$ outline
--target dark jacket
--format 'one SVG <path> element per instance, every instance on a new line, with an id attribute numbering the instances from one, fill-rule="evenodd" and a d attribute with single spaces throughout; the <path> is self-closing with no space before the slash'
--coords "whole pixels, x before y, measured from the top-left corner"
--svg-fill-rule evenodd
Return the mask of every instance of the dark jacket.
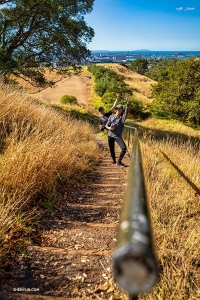
<path id="1" fill-rule="evenodd" d="M 112 111 L 111 110 L 107 112 L 102 116 L 100 117 L 99 121 L 99 125 L 102 125 L 101 131 L 102 131 L 107 128 L 105 127 L 109 117 L 112 115 Z"/>

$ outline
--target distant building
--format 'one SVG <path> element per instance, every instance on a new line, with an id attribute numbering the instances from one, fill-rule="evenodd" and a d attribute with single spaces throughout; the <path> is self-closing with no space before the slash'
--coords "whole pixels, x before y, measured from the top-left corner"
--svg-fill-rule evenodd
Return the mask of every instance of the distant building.
<path id="1" fill-rule="evenodd" d="M 117 56 L 113 56 L 113 62 L 120 63 L 118 62 L 126 61 L 126 55 L 115 55 Z"/>

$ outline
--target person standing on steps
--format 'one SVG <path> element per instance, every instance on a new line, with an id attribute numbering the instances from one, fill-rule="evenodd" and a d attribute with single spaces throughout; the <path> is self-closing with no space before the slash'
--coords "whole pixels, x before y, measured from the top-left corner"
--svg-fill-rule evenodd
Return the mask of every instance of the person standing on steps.
<path id="1" fill-rule="evenodd" d="M 101 131 L 103 131 L 107 128 L 105 126 L 108 120 L 108 119 L 112 114 L 114 110 L 115 109 L 120 97 L 120 94 L 118 93 L 116 93 L 116 99 L 111 109 L 107 112 L 105 112 L 104 107 L 103 108 L 102 106 L 98 108 L 100 109 L 98 109 L 101 115 L 100 119 L 99 120 L 99 126 Z"/>
<path id="2" fill-rule="evenodd" d="M 126 165 L 122 163 L 122 160 L 127 150 L 127 146 L 122 138 L 122 134 L 126 117 L 127 117 L 128 109 L 130 101 L 130 96 L 126 93 L 125 100 L 127 104 L 124 112 L 123 107 L 120 103 L 116 107 L 116 114 L 109 117 L 107 122 L 106 124 L 106 128 L 108 131 L 108 143 L 110 151 L 111 156 L 114 164 L 125 167 Z M 116 163 L 115 148 L 115 142 L 117 142 L 117 143 L 121 149 L 121 150 L 118 161 Z"/>

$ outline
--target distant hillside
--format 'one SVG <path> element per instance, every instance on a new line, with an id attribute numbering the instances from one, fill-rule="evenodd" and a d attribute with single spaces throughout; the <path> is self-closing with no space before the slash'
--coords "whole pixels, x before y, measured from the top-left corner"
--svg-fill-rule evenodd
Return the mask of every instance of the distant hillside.
<path id="1" fill-rule="evenodd" d="M 114 71 L 118 74 L 124 76 L 124 80 L 126 84 L 127 84 L 134 89 L 133 93 L 136 99 L 143 102 L 144 103 L 149 103 L 152 101 L 151 96 L 151 86 L 157 83 L 157 82 L 145 76 L 139 74 L 130 70 L 123 66 L 119 64 L 99 64 Z"/>
<path id="2" fill-rule="evenodd" d="M 48 96 L 48 100 L 49 100 L 55 97 L 55 101 L 59 95 L 59 100 L 63 94 L 70 94 L 76 96 L 78 100 L 81 95 L 77 96 L 77 91 L 79 91 L 79 88 L 83 88 L 83 90 L 87 89 L 89 90 L 89 86 L 85 81 L 88 74 L 83 73 L 78 76 L 72 76 L 69 78 L 62 79 L 62 76 L 58 75 L 54 72 L 51 73 L 47 71 L 46 75 L 49 80 L 58 80 L 57 84 L 52 88 L 45 89 L 39 93 L 39 89 L 32 86 L 26 81 L 22 80 L 23 79 L 18 79 L 19 84 L 30 94 L 35 93 L 36 98 L 40 95 L 45 100 Z M 97 64 L 111 69 L 120 75 L 124 76 L 124 82 L 134 89 L 133 93 L 136 99 L 144 103 L 151 103 L 152 99 L 151 98 L 151 86 L 157 82 L 149 78 L 132 71 L 119 64 L 103 63 L 101 64 Z M 84 95 L 88 94 L 89 91 L 82 93 Z M 85 67 L 82 68 L 85 70 Z"/>

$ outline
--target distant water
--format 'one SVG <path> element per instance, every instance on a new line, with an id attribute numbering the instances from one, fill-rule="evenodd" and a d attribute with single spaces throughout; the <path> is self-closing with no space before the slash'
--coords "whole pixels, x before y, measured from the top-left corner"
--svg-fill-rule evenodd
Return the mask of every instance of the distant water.
<path id="1" fill-rule="evenodd" d="M 111 55 L 125 55 L 127 59 L 132 60 L 133 60 L 139 57 L 144 57 L 148 59 L 161 58 L 167 58 L 165 59 L 171 58 L 186 59 L 190 57 L 200 57 L 200 51 L 159 51 L 143 50 L 123 51 L 113 51 L 101 50 L 97 50 L 95 51 L 91 51 L 93 55 L 99 55 L 101 54 L 102 56 Z"/>
<path id="2" fill-rule="evenodd" d="M 107 55 L 105 54 L 112 55 L 110 54 L 127 55 L 143 54 L 146 55 L 166 55 L 181 54 L 187 56 L 200 56 L 200 51 L 160 51 L 142 50 L 124 51 L 112 51 L 100 50 L 96 50 L 94 51 L 90 51 L 94 54 L 100 54 Z"/>

